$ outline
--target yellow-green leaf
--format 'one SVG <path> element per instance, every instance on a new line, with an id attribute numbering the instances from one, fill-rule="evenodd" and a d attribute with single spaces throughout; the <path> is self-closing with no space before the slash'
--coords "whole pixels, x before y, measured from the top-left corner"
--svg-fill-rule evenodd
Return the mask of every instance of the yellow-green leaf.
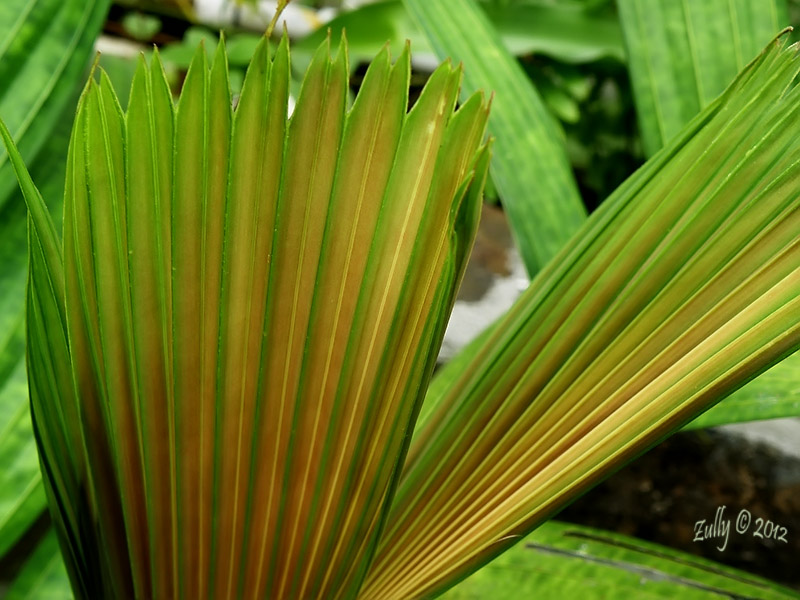
<path id="1" fill-rule="evenodd" d="M 790 87 L 799 68 L 795 53 L 775 41 L 722 95 L 685 128 L 678 138 L 631 177 L 594 215 L 569 245 L 538 277 L 509 312 L 485 337 L 483 348 L 448 374 L 449 386 L 439 386 L 426 422 L 416 433 L 378 551 L 362 593 L 365 598 L 434 595 L 499 554 L 576 495 L 613 469 L 800 346 L 800 243 L 796 234 L 800 223 L 800 145 L 792 126 L 798 117 L 800 89 Z"/>

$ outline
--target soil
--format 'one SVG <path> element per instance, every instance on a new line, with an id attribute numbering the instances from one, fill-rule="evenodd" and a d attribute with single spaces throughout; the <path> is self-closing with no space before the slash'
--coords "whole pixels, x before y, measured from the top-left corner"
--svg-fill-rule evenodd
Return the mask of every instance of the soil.
<path id="1" fill-rule="evenodd" d="M 800 458 L 782 454 L 770 445 L 748 441 L 739 436 L 710 430 L 676 434 L 640 457 L 566 508 L 556 518 L 567 521 L 615 531 L 704 557 L 772 580 L 800 591 L 800 571 L 797 567 L 800 554 Z M 713 524 L 719 507 L 725 507 L 722 516 L 732 522 L 727 545 L 721 552 L 722 538 L 695 541 L 695 523 L 704 519 L 707 525 Z M 755 537 L 759 518 L 763 520 L 762 536 L 767 529 L 766 521 L 786 529 L 785 541 Z M 743 509 L 750 512 L 751 522 L 745 535 L 734 532 L 736 519 Z"/>

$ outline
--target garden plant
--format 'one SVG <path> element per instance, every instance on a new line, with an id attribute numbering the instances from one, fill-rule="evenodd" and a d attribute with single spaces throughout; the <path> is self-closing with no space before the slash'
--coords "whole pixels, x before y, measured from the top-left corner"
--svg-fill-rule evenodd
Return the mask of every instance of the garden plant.
<path id="1" fill-rule="evenodd" d="M 374 57 L 351 104 L 347 39 L 326 39 L 315 51 L 290 114 L 291 52 L 287 35 L 274 42 L 267 35 L 258 44 L 234 103 L 224 38 L 210 56 L 198 46 L 175 101 L 158 51 L 137 63 L 125 109 L 104 69 L 95 66 L 78 102 L 67 153 L 62 233 L 5 124 L 0 130 L 27 207 L 26 365 L 32 420 L 47 501 L 75 598 L 409 598 L 438 596 L 504 552 L 596 482 L 800 348 L 800 88 L 794 86 L 800 63 L 784 32 L 772 40 L 731 82 L 587 218 L 564 216 L 568 228 L 547 234 L 545 209 L 509 205 L 510 218 L 530 219 L 516 228 L 532 283 L 504 316 L 434 376 L 437 353 L 474 240 L 489 166 L 501 196 L 514 194 L 514 161 L 502 136 L 533 134 L 492 126 L 495 99 L 482 92 L 458 95 L 471 64 L 441 63 L 409 110 L 410 52 L 407 45 L 394 60 L 387 45 Z M 789 591 L 741 580 L 735 584 L 780 598 Z M 555 125 L 543 120 L 539 134 L 558 141 Z M 566 162 L 559 153 L 549 157 L 554 173 Z"/>

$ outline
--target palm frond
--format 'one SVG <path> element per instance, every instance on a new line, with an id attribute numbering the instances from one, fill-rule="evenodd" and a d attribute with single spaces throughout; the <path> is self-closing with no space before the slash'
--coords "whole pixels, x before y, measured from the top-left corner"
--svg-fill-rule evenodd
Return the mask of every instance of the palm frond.
<path id="1" fill-rule="evenodd" d="M 784 50 L 778 40 L 747 68 L 718 100 L 691 122 L 679 138 L 632 176 L 591 218 L 569 246 L 543 272 L 468 360 L 456 364 L 430 400 L 434 405 L 416 431 L 374 564 L 362 592 L 365 598 L 433 596 L 493 558 L 594 482 L 800 346 L 800 237 L 800 145 L 792 124 L 797 120 L 800 89 L 792 86 L 798 69 L 795 48 Z"/>
<path id="2" fill-rule="evenodd" d="M 104 72 L 87 84 L 76 118 L 69 158 L 63 248 L 18 155 L 14 158 L 31 212 L 29 364 L 34 413 L 53 511 L 77 597 L 291 597 L 353 595 L 365 575 L 392 492 L 475 231 L 489 153 L 483 140 L 488 110 L 480 94 L 454 109 L 462 72 L 446 63 L 436 71 L 412 110 L 406 114 L 409 65 L 407 49 L 393 66 L 386 49 L 373 62 L 353 107 L 347 109 L 347 49 L 332 59 L 326 42 L 313 57 L 293 116 L 287 120 L 289 55 L 285 36 L 272 57 L 265 38 L 256 51 L 236 110 L 232 110 L 223 44 L 209 67 L 204 49 L 198 49 L 175 108 L 158 57 L 138 65 L 125 115 Z"/>

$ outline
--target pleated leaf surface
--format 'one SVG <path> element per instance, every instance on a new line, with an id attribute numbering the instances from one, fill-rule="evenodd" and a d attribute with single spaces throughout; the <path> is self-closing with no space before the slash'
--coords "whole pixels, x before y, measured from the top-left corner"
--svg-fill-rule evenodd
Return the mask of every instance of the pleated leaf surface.
<path id="1" fill-rule="evenodd" d="M 620 20 L 628 51 L 628 63 L 643 143 L 648 154 L 653 154 L 720 93 L 737 72 L 743 68 L 780 29 L 790 24 L 786 0 L 712 0 L 704 2 L 642 2 L 638 0 L 623 0 L 618 3 Z M 694 428 L 753 420 L 800 415 L 797 396 L 800 391 L 800 354 L 795 353 L 727 398 L 688 426 Z"/>
<path id="2" fill-rule="evenodd" d="M 485 344 L 470 362 L 455 366 L 445 385 L 436 385 L 433 405 L 415 433 L 378 552 L 362 592 L 364 598 L 399 598 L 435 595 L 498 555 L 581 491 L 759 373 L 797 349 L 800 344 L 800 202 L 800 146 L 796 129 L 800 89 L 792 86 L 798 67 L 795 48 L 783 49 L 776 40 L 670 144 L 622 185 L 485 338 Z"/>
<path id="3" fill-rule="evenodd" d="M 232 109 L 224 44 L 219 45 L 211 63 L 202 47 L 197 50 L 178 101 L 173 105 L 157 52 L 151 65 L 139 61 L 126 114 L 102 70 L 87 83 L 76 118 L 68 162 L 63 247 L 18 154 L 13 155 L 30 211 L 29 366 L 34 414 L 48 494 L 75 594 L 79 597 L 352 597 L 365 577 L 475 233 L 490 151 L 483 138 L 489 109 L 480 94 L 455 109 L 462 72 L 446 62 L 434 74 L 411 111 L 407 112 L 408 50 L 393 65 L 385 48 L 371 65 L 353 107 L 347 108 L 348 67 L 345 44 L 333 59 L 326 41 L 309 66 L 294 113 L 288 118 L 289 54 L 285 36 L 272 55 L 265 39 L 257 48 L 236 107 Z"/>

